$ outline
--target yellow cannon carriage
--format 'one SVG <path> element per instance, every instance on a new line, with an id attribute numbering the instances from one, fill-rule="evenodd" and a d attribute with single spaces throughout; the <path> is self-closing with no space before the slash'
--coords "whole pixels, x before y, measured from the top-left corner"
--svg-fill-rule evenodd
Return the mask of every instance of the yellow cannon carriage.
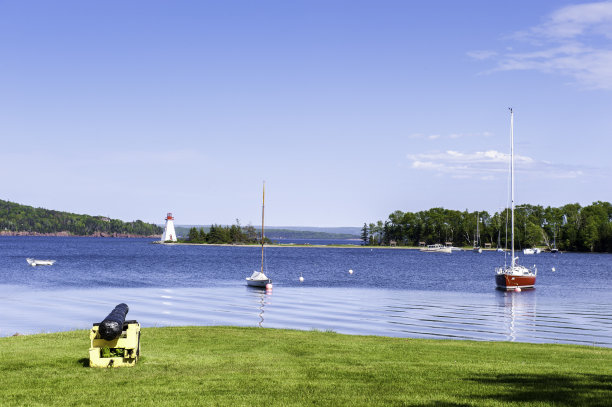
<path id="1" fill-rule="evenodd" d="M 104 339 L 100 334 L 100 323 L 93 324 L 90 334 L 91 345 L 89 351 L 90 367 L 111 367 L 134 366 L 140 354 L 140 324 L 134 320 L 123 322 L 122 333 L 113 339 L 109 340 Z"/>

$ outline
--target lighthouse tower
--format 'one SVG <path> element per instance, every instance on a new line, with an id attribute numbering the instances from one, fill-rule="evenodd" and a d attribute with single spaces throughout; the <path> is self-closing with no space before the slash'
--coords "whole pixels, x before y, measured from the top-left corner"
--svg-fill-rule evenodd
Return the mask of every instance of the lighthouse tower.
<path id="1" fill-rule="evenodd" d="M 166 219 L 164 231 L 161 240 L 162 242 L 169 241 L 175 242 L 177 241 L 176 234 L 174 226 L 174 219 L 172 215 L 172 213 L 168 213 Z"/>

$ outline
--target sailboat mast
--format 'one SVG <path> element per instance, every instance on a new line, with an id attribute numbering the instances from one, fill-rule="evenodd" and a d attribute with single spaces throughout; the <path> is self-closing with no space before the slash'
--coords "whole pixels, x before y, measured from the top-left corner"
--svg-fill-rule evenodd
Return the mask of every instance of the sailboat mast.
<path id="1" fill-rule="evenodd" d="M 515 257 L 514 234 L 514 197 L 515 193 L 514 178 L 514 146 L 513 123 L 513 109 L 509 107 L 511 115 L 511 175 L 510 173 L 511 181 L 511 253 L 512 257 L 511 263 L 511 267 L 514 268 L 515 264 Z"/>
<path id="2" fill-rule="evenodd" d="M 479 247 L 479 212 L 477 212 L 477 227 L 476 231 L 475 246 L 478 247 Z"/>
<path id="3" fill-rule="evenodd" d="M 265 237 L 264 230 L 264 219 L 265 197 L 265 180 L 263 183 L 262 205 L 262 222 L 261 243 L 261 273 L 263 273 L 264 265 L 264 235 Z"/>

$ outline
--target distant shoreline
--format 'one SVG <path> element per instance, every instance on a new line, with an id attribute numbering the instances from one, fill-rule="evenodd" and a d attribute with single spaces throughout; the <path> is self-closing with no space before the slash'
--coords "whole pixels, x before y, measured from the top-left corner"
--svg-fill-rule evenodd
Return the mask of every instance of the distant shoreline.
<path id="1" fill-rule="evenodd" d="M 160 239 L 162 235 L 141 235 L 131 234 L 109 233 L 98 232 L 94 234 L 88 235 L 75 235 L 65 231 L 61 232 L 45 233 L 34 232 L 16 231 L 8 231 L 0 231 L 0 237 L 3 236 L 11 237 L 14 236 L 27 236 L 50 237 L 83 237 L 106 238 L 149 238 Z"/>
<path id="2" fill-rule="evenodd" d="M 420 250 L 422 247 L 414 246 L 379 246 L 339 244 L 331 244 L 327 245 L 323 244 L 304 244 L 282 243 L 280 244 L 265 244 L 264 247 L 303 248 L 335 248 L 358 249 L 372 249 L 395 250 Z M 167 242 L 155 241 L 154 244 L 173 245 L 213 246 L 226 247 L 262 247 L 258 244 L 225 244 L 203 243 Z M 482 252 L 496 252 L 496 248 L 488 249 L 484 249 L 483 247 Z M 471 252 L 473 248 L 469 247 L 470 248 L 459 248 L 463 251 Z"/>
<path id="3" fill-rule="evenodd" d="M 91 235 L 74 235 L 67 232 L 43 233 L 0 231 L 0 237 L 64 237 L 87 238 L 131 238 L 156 239 L 150 243 L 156 244 L 171 245 L 213 246 L 226 247 L 260 247 L 260 244 L 237 244 L 225 243 L 227 244 L 173 242 L 160 242 L 160 235 L 151 235 L 113 234 L 99 233 Z M 402 250 L 418 250 L 422 247 L 414 246 L 380 246 L 341 244 L 320 244 L 298 243 L 276 243 L 274 244 L 265 244 L 264 247 L 315 248 L 334 248 L 357 249 L 378 249 L 389 250 L 393 249 Z M 574 252 L 560 251 L 558 253 L 595 253 L 610 254 L 605 252 Z M 497 248 L 486 249 L 482 248 L 482 252 L 495 252 Z M 472 251 L 472 247 L 460 247 L 461 251 Z M 543 253 L 550 253 L 543 247 L 541 247 Z M 523 250 L 517 250 L 520 254 Z M 315 240 L 325 240 L 323 239 L 312 239 Z M 345 239 L 348 240 L 357 240 L 355 239 Z"/>

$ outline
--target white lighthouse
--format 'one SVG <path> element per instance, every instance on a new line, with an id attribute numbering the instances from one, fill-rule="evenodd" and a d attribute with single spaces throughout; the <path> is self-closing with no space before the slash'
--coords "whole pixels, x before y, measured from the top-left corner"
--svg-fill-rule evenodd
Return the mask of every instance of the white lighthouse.
<path id="1" fill-rule="evenodd" d="M 168 213 L 166 219 L 164 230 L 161 240 L 162 242 L 169 241 L 175 242 L 177 241 L 176 234 L 174 226 L 174 219 L 172 215 L 172 213 Z"/>

